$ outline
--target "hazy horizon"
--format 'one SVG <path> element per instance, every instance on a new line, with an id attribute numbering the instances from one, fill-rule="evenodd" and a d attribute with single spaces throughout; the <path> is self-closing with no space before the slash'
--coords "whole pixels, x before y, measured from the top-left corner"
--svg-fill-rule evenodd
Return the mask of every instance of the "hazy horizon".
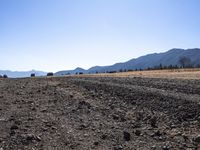
<path id="1" fill-rule="evenodd" d="M 73 70 L 77 68 L 81 68 L 87 70 L 93 67 L 97 66 L 101 66 L 101 67 L 113 65 L 117 63 L 122 63 L 126 62 L 132 59 L 137 59 L 137 58 L 151 54 L 155 54 L 155 53 L 159 54 L 160 53 L 164 53 L 170 50 L 175 49 L 184 49 L 182 48 L 172 48 L 166 51 L 162 51 L 157 53 L 158 52 L 147 53 L 149 54 L 144 54 L 144 55 L 129 59 L 129 60 L 127 60 L 119 62 L 115 62 L 112 64 L 108 64 L 102 65 L 94 64 L 91 66 L 87 68 L 82 68 L 84 67 L 77 66 L 74 68 L 70 69 L 66 69 L 54 71 L 49 70 L 47 71 L 43 70 L 39 70 L 34 68 L 27 70 L 14 70 L 4 69 L 0 69 L 0 70 L 4 71 L 19 72 L 29 72 L 33 71 L 34 73 L 34 71 L 49 72 L 53 72 L 55 73 L 59 71 L 69 70 Z M 188 48 L 186 49 L 183 50 L 193 49 L 197 49 L 195 48 Z"/>
<path id="2" fill-rule="evenodd" d="M 25 71 L 31 70 L 50 71 L 70 70 L 79 67 L 86 69 L 96 65 L 100 66 L 111 65 L 118 62 L 122 62 L 151 53 L 157 53 L 164 52 L 173 48 L 180 48 L 184 49 L 200 47 L 200 32 L 199 28 L 200 24 L 199 12 L 198 8 L 200 1 L 196 0 L 175 0 L 151 0 L 147 1 L 143 0 L 76 0 L 72 1 L 68 0 L 28 0 L 8 0 L 1 0 L 0 3 L 0 59 L 0 70 Z"/>

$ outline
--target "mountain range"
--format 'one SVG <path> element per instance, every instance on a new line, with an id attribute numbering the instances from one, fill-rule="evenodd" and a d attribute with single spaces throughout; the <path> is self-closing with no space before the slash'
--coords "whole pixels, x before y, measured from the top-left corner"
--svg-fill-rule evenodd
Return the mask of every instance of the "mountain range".
<path id="1" fill-rule="evenodd" d="M 150 54 L 136 58 L 130 60 L 126 62 L 121 63 L 117 63 L 113 65 L 107 66 L 96 66 L 92 67 L 87 70 L 80 68 L 79 67 L 73 70 L 67 70 L 56 72 L 55 75 L 62 75 L 80 73 L 94 73 L 98 72 L 99 73 L 115 71 L 124 70 L 125 70 L 146 69 L 150 67 L 152 68 L 161 64 L 164 66 L 168 66 L 171 65 L 176 66 L 174 65 L 180 66 L 180 58 L 185 57 L 189 58 L 191 62 L 192 65 L 195 66 L 200 65 L 200 50 L 199 48 L 189 49 L 181 49 L 175 48 L 166 52 L 160 53 L 156 53 Z"/>
<path id="2" fill-rule="evenodd" d="M 126 70 L 145 69 L 150 68 L 161 65 L 162 63 L 162 66 L 167 66 L 171 65 L 176 66 L 174 65 L 180 66 L 180 58 L 185 57 L 189 58 L 193 66 L 200 66 L 200 50 L 199 48 L 189 49 L 181 49 L 175 48 L 173 49 L 166 51 L 168 52 L 159 53 L 155 53 L 146 55 L 136 58 L 130 60 L 125 62 L 119 63 L 114 64 L 109 66 L 94 66 L 90 68 L 87 70 L 84 69 L 79 67 L 73 70 L 67 70 L 59 71 L 54 74 L 57 76 L 70 74 L 83 73 L 100 73 L 116 71 L 122 70 Z M 48 73 L 46 72 L 33 70 L 29 71 L 16 71 L 4 70 L 0 70 L 0 75 L 4 75 L 5 74 L 9 77 L 17 78 L 20 77 L 29 77 L 33 72 L 37 76 L 44 76 Z"/>
<path id="3" fill-rule="evenodd" d="M 46 72 L 33 70 L 29 71 L 16 71 L 4 70 L 0 70 L 0 75 L 4 75 L 4 74 L 8 76 L 9 77 L 14 78 L 29 77 L 31 77 L 29 76 L 33 73 L 37 76 L 43 76 L 47 74 Z"/>

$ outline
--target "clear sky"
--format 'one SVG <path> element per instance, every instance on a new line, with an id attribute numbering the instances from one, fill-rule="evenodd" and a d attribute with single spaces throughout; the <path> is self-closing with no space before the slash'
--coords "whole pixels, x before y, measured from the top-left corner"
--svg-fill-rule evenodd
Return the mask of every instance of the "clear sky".
<path id="1" fill-rule="evenodd" d="M 189 48 L 200 47 L 200 0 L 0 0 L 0 70 L 29 70 L 34 69 L 48 71 L 54 71 L 73 69 L 77 67 L 82 67 L 86 69 L 95 65 L 110 65 L 117 62 L 122 62 L 145 54 L 157 52 L 163 52 L 172 48 Z"/>

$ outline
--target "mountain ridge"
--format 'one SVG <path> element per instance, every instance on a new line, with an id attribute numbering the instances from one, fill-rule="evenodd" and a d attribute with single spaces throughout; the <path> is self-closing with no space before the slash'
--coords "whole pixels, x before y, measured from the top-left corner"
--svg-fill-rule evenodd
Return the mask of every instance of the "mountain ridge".
<path id="1" fill-rule="evenodd" d="M 73 70 L 65 70 L 56 72 L 55 75 L 58 76 L 71 74 L 84 73 L 100 73 L 116 71 L 125 70 L 146 69 L 150 67 L 151 68 L 157 66 L 161 64 L 164 66 L 174 65 L 180 66 L 179 59 L 182 57 L 187 57 L 190 59 L 193 66 L 200 66 L 200 48 L 186 49 L 177 48 L 173 48 L 165 52 L 157 53 L 153 53 L 141 56 L 140 57 L 131 59 L 125 62 L 119 62 L 112 65 L 104 66 L 94 66 L 88 69 L 87 70 L 82 68 L 78 67 Z M 9 77 L 14 78 L 29 77 L 33 73 L 37 76 L 44 76 L 48 73 L 47 72 L 34 70 L 26 71 L 16 71 L 4 70 L 0 70 L 0 75 L 4 75 L 5 74 Z"/>
<path id="2" fill-rule="evenodd" d="M 157 66 L 161 64 L 165 66 L 174 65 L 180 66 L 179 59 L 182 57 L 188 57 L 191 61 L 191 63 L 195 66 L 200 65 L 200 50 L 199 48 L 187 49 L 178 48 L 174 48 L 165 52 L 157 53 L 153 53 L 138 57 L 139 58 L 134 58 L 129 60 L 125 62 L 116 63 L 112 65 L 104 66 L 94 66 L 90 68 L 87 70 L 81 68 L 80 72 L 85 73 L 100 73 L 113 71 L 126 70 L 145 69 L 146 69 L 149 67 L 153 67 Z M 54 74 L 57 75 L 65 75 L 66 73 L 69 74 L 74 74 L 79 72 L 79 69 L 78 71 L 77 68 L 74 70 L 69 70 L 59 71 Z"/>
<path id="3" fill-rule="evenodd" d="M 28 77 L 33 73 L 37 76 L 43 76 L 47 74 L 47 72 L 35 70 L 25 71 L 18 71 L 4 70 L 0 70 L 0 75 L 4 75 L 4 74 L 8 76 L 8 77 L 15 78 L 19 78 Z"/>

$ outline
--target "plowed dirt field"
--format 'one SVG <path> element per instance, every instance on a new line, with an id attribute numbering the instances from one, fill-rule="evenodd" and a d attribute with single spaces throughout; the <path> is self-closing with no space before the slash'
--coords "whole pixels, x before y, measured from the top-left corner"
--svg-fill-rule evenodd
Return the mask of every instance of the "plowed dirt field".
<path id="1" fill-rule="evenodd" d="M 66 150 L 70 149 L 87 150 L 93 149 L 102 150 L 146 150 L 150 149 L 157 150 L 168 150 L 173 149 L 191 150 L 200 149 L 200 80 L 184 79 L 170 79 L 152 78 L 130 77 L 79 77 L 75 76 L 73 77 L 28 78 L 20 79 L 0 79 L 0 150 Z"/>

